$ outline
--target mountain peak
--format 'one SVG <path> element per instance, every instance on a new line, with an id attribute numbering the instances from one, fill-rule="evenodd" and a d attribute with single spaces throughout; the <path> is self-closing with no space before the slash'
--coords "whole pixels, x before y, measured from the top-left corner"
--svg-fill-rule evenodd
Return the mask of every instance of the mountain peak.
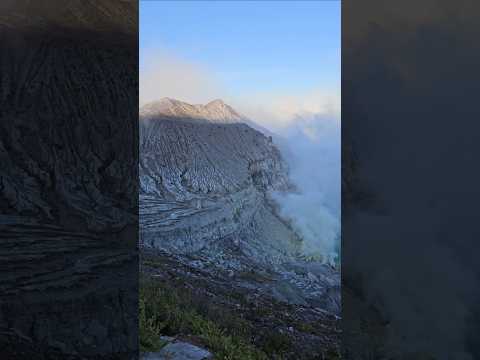
<path id="1" fill-rule="evenodd" d="M 181 101 L 172 98 L 166 97 L 164 97 L 159 100 L 151 103 L 152 104 L 161 104 L 165 106 L 174 106 L 177 104 L 181 103 Z"/>
<path id="2" fill-rule="evenodd" d="M 210 102 L 205 105 L 207 107 L 214 107 L 225 106 L 227 105 L 223 102 L 224 101 L 220 99 L 216 99 Z"/>
<path id="3" fill-rule="evenodd" d="M 212 122 L 227 123 L 233 123 L 244 122 L 244 117 L 238 114 L 235 110 L 220 99 L 216 99 L 204 105 L 194 105 L 178 100 L 166 97 L 165 97 L 157 101 L 146 104 L 140 110 L 140 117 L 155 117 L 164 115 L 164 116 L 205 120 Z"/>

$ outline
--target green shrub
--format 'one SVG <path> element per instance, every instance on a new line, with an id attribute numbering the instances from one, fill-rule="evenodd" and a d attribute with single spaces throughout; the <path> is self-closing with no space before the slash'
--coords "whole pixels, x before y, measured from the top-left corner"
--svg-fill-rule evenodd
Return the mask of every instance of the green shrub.
<path id="1" fill-rule="evenodd" d="M 247 335 L 246 326 L 242 319 L 238 319 L 236 324 L 232 316 L 228 316 L 220 310 L 213 309 L 213 305 L 208 306 L 194 298 L 189 290 L 170 286 L 150 280 L 142 280 L 140 291 L 140 342 L 142 351 L 154 351 L 163 345 L 159 338 L 161 334 L 173 336 L 178 335 L 185 335 L 194 336 L 215 354 L 215 359 L 230 360 L 265 360 L 269 358 L 264 353 L 250 344 Z M 216 318 L 221 325 L 204 315 L 209 313 L 212 318 Z M 202 313 L 199 312 L 199 307 L 203 309 Z"/>
<path id="2" fill-rule="evenodd" d="M 156 320 L 154 316 L 147 316 L 146 309 L 146 305 L 144 299 L 140 298 L 139 307 L 139 330 L 140 350 L 143 352 L 151 351 L 152 352 L 160 350 L 166 343 L 160 339 L 162 327 L 160 324 L 156 323 Z"/>

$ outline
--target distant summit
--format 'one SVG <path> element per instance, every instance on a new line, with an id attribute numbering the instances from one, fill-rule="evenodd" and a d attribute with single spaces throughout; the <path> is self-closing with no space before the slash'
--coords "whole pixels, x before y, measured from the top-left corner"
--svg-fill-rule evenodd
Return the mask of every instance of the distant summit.
<path id="1" fill-rule="evenodd" d="M 210 122 L 221 123 L 244 123 L 247 119 L 238 113 L 230 106 L 226 104 L 220 99 L 213 100 L 205 105 L 201 104 L 194 105 L 171 98 L 163 98 L 158 101 L 152 102 L 145 105 L 140 109 L 140 118 L 153 118 L 162 116 L 183 118 L 188 119 L 199 119 L 206 120 Z"/>
<path id="2" fill-rule="evenodd" d="M 166 117 L 172 118 L 172 117 L 184 119 L 194 119 L 206 121 L 214 123 L 244 123 L 267 136 L 277 136 L 273 132 L 259 125 L 245 116 L 243 116 L 222 100 L 218 99 L 211 101 L 205 105 L 199 104 L 194 105 L 178 100 L 172 98 L 164 97 L 162 99 L 148 103 L 141 107 L 139 115 L 141 119 L 152 119 Z"/>

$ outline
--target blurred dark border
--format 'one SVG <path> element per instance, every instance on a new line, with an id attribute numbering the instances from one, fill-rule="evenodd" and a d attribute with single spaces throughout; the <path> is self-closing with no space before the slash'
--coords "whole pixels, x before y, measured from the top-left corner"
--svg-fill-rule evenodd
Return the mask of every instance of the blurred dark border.
<path id="1" fill-rule="evenodd" d="M 47 1 L 5 0 L 0 5 L 0 240 L 0 359 L 133 359 L 138 357 L 138 35 L 138 2 L 129 0 L 51 0 Z"/>
<path id="2" fill-rule="evenodd" d="M 478 69 L 480 62 L 479 24 L 480 2 L 463 0 L 454 2 L 441 0 L 384 2 L 380 1 L 343 1 L 342 11 L 342 299 L 345 359 L 480 359 L 480 331 L 479 242 L 478 209 L 480 202 L 480 171 L 478 165 L 480 122 L 478 97 L 480 84 Z"/>

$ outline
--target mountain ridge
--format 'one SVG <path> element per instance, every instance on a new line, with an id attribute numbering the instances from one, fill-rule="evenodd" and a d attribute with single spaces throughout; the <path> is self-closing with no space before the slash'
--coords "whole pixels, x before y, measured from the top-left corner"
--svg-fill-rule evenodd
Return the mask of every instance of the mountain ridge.
<path id="1" fill-rule="evenodd" d="M 189 119 L 197 119 L 217 123 L 241 123 L 246 121 L 246 117 L 242 116 L 229 105 L 227 105 L 222 99 L 216 99 L 205 104 L 192 104 L 179 100 L 167 97 L 165 97 L 159 100 L 147 103 L 141 107 L 139 113 L 141 118 L 146 118 L 150 119 L 161 118 L 165 116 Z"/>

